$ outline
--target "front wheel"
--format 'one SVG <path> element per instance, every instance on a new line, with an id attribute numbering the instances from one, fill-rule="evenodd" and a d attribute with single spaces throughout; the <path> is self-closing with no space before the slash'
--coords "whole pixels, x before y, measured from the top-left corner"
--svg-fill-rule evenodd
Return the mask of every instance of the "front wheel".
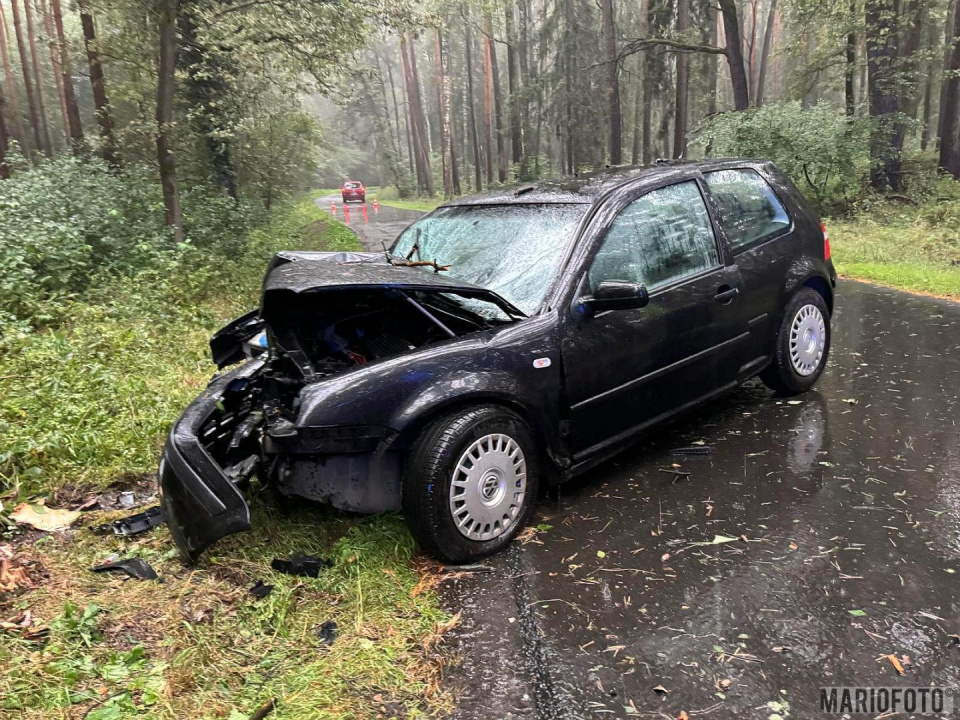
<path id="1" fill-rule="evenodd" d="M 824 369 L 829 354 L 831 335 L 829 310 L 823 297 L 813 289 L 803 288 L 793 295 L 788 304 L 776 337 L 772 364 L 760 374 L 760 378 L 768 387 L 781 394 L 790 395 L 805 392 L 814 385 Z"/>
<path id="2" fill-rule="evenodd" d="M 528 520 L 534 507 L 538 485 L 539 465 L 535 442 L 527 424 L 513 412 L 497 406 L 484 405 L 459 410 L 441 418 L 426 428 L 414 446 L 407 461 L 403 478 L 402 501 L 404 515 L 414 537 L 425 551 L 442 562 L 460 563 L 475 561 L 493 554 L 506 547 Z"/>

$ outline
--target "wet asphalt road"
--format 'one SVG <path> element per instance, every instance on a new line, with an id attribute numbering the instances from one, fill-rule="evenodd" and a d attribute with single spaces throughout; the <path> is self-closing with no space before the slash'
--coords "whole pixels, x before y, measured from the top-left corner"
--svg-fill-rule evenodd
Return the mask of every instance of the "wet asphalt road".
<path id="1" fill-rule="evenodd" d="M 349 218 L 346 223 L 356 232 L 365 251 L 382 251 L 384 244 L 388 246 L 409 224 L 425 213 L 418 211 L 380 205 L 378 210 L 374 211 L 372 200 L 374 196 L 368 196 L 367 209 L 367 222 L 364 221 L 363 203 L 349 203 L 347 207 Z M 345 220 L 341 195 L 331 195 L 316 199 L 316 204 L 329 212 L 333 202 L 336 206 L 336 218 L 341 221 Z"/>
<path id="2" fill-rule="evenodd" d="M 960 623 L 960 305 L 844 281 L 838 293 L 831 361 L 815 392 L 793 399 L 778 399 L 754 382 L 647 438 L 632 451 L 541 498 L 536 521 L 545 529 L 490 561 L 493 571 L 448 579 L 442 587 L 451 611 L 463 610 L 463 622 L 451 639 L 463 663 L 448 674 L 460 698 L 455 718 L 563 718 L 630 717 L 790 718 L 819 717 L 820 686 L 941 686 L 960 690 Z M 707 455 L 673 455 L 670 450 L 699 443 L 710 449 Z M 892 652 L 906 671 L 902 678 L 887 658 Z"/>
<path id="3" fill-rule="evenodd" d="M 814 393 L 780 400 L 755 381 L 656 432 L 613 461 L 541 497 L 535 536 L 487 562 L 492 571 L 453 575 L 441 587 L 450 611 L 462 611 L 462 623 L 448 638 L 461 662 L 449 670 L 447 684 L 458 693 L 457 719 L 653 717 L 799 719 L 819 717 L 820 686 L 942 686 L 960 691 L 960 636 L 960 601 L 960 304 L 901 293 L 855 282 L 841 282 L 833 322 L 834 340 L 829 364 Z M 421 213 L 382 206 L 364 225 L 360 205 L 351 205 L 351 224 L 367 249 L 378 250 Z M 671 454 L 682 447 L 702 447 L 705 454 Z M 887 658 L 894 653 L 906 672 L 902 677 Z M 316 202 L 328 209 L 332 197 Z"/>

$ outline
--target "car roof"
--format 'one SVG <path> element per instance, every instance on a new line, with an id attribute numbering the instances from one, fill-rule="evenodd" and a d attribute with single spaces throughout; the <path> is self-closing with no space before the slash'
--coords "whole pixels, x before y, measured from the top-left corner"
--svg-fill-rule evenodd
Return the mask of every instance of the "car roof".
<path id="1" fill-rule="evenodd" d="M 768 161 L 755 159 L 722 158 L 697 161 L 658 160 L 655 164 L 641 167 L 620 167 L 589 174 L 542 180 L 536 182 L 495 189 L 483 193 L 457 198 L 440 207 L 485 205 L 542 204 L 550 203 L 567 204 L 594 204 L 609 192 L 634 180 L 643 179 L 654 179 L 659 175 L 675 174 L 679 169 L 688 168 L 703 171 L 711 171 L 734 167 L 744 167 L 768 165 Z"/>

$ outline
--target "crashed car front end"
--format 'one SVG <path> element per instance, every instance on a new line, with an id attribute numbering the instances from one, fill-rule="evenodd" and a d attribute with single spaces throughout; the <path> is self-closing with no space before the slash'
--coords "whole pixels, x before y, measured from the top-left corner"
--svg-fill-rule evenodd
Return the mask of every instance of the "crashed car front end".
<path id="1" fill-rule="evenodd" d="M 361 394 L 379 393 L 380 408 L 398 406 L 431 377 L 419 370 L 402 376 L 406 382 L 378 389 L 382 370 L 403 357 L 449 351 L 450 346 L 523 315 L 515 308 L 487 291 L 407 266 L 395 267 L 381 255 L 317 253 L 292 253 L 275 258 L 266 276 L 260 312 L 244 316 L 210 340 L 213 357 L 220 365 L 243 362 L 214 380 L 173 425 L 160 464 L 161 497 L 170 530 L 184 558 L 191 562 L 219 538 L 250 528 L 252 519 L 242 491 L 253 478 L 285 495 L 322 502 L 344 510 L 371 513 L 400 509 L 401 452 L 396 446 L 398 431 L 370 413 L 357 412 L 348 399 L 326 402 L 319 413 L 317 400 L 334 381 L 341 387 L 356 387 Z M 489 320 L 469 309 L 470 303 L 490 303 L 500 320 Z"/>

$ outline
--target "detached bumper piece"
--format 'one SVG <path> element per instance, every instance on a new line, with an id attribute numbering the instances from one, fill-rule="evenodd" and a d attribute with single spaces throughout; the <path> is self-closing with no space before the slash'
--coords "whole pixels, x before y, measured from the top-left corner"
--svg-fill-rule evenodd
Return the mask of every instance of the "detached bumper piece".
<path id="1" fill-rule="evenodd" d="M 220 538 L 251 528 L 249 508 L 240 491 L 202 445 L 199 438 L 201 426 L 217 408 L 221 392 L 238 374 L 232 373 L 217 380 L 196 400 L 190 405 L 174 426 L 168 438 L 160 465 L 161 503 L 173 538 L 185 561 L 192 562 L 207 548 Z"/>
<path id="2" fill-rule="evenodd" d="M 166 518 L 162 509 L 158 506 L 136 514 L 94 527 L 93 531 L 99 534 L 107 534 L 112 533 L 119 536 L 130 536 L 142 533 L 164 523 Z"/>

